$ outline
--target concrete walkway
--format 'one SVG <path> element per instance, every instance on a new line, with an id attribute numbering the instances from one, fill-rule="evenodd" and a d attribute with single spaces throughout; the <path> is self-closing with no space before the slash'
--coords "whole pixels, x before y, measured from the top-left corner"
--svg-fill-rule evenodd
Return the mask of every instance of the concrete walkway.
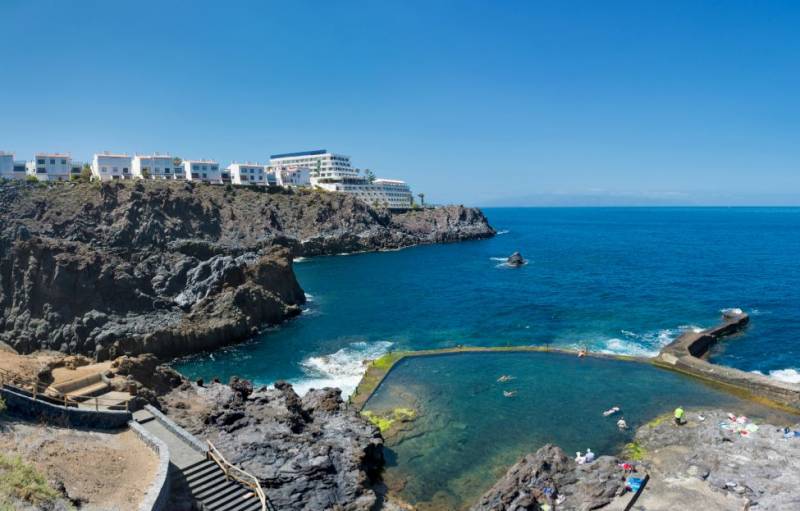
<path id="1" fill-rule="evenodd" d="M 162 416 L 157 417 L 146 408 L 133 413 L 134 420 L 152 434 L 164 442 L 169 449 L 170 459 L 170 474 L 172 498 L 184 502 L 189 499 L 201 503 L 206 511 L 263 511 L 261 503 L 252 490 L 234 479 L 229 479 L 218 465 L 191 443 L 200 443 L 186 432 L 187 439 L 176 433 L 173 429 L 183 432 L 181 428 Z"/>
<path id="2" fill-rule="evenodd" d="M 148 411 L 143 409 L 134 413 L 134 419 L 155 436 L 167 444 L 170 454 L 170 461 L 177 469 L 181 470 L 189 466 L 200 462 L 206 459 L 204 455 L 200 453 L 177 435 L 168 429 L 160 422 Z"/>

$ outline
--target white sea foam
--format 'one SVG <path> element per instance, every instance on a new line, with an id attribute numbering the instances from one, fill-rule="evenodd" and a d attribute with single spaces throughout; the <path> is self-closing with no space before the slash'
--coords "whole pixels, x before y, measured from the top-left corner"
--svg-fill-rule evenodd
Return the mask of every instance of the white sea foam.
<path id="1" fill-rule="evenodd" d="M 720 310 L 720 312 L 724 315 L 739 315 L 743 314 L 743 310 L 740 308 L 734 307 L 736 308 L 725 308 Z"/>
<path id="2" fill-rule="evenodd" d="M 503 235 L 509 233 L 510 231 L 506 229 L 495 232 L 497 233 L 495 234 L 498 235 Z"/>
<path id="3" fill-rule="evenodd" d="M 308 260 L 308 258 L 300 256 L 298 257 L 293 258 L 293 263 L 298 264 L 296 263 L 301 263 Z"/>
<path id="4" fill-rule="evenodd" d="M 309 293 L 303 293 L 305 294 L 305 298 L 307 302 L 313 302 L 315 299 L 315 297 Z"/>
<path id="5" fill-rule="evenodd" d="M 494 266 L 500 268 L 514 268 L 517 266 L 512 266 L 507 263 L 509 257 L 490 257 L 489 259 L 500 263 Z M 528 264 L 530 260 L 525 260 L 522 264 L 523 267 Z"/>
<path id="6" fill-rule="evenodd" d="M 776 380 L 789 383 L 800 384 L 800 371 L 790 368 L 785 369 L 781 369 L 769 371 L 769 374 L 765 375 Z M 754 369 L 753 373 L 764 375 L 763 371 L 755 370 Z"/>
<path id="7" fill-rule="evenodd" d="M 614 338 L 602 341 L 599 351 L 602 353 L 651 357 L 657 356 L 661 349 L 673 341 L 684 332 L 689 331 L 698 331 L 703 330 L 698 327 L 691 325 L 682 325 L 676 328 L 650 331 L 640 334 L 627 330 L 620 330 L 624 338 Z M 587 343 L 590 347 L 592 350 L 592 343 Z"/>
<path id="8" fill-rule="evenodd" d="M 354 391 L 366 369 L 365 361 L 377 358 L 388 352 L 393 343 L 388 341 L 381 341 L 377 342 L 355 342 L 329 355 L 315 356 L 305 359 L 301 364 L 306 376 L 292 382 L 297 393 L 303 395 L 313 388 L 336 387 L 342 389 L 342 395 L 345 399 Z"/>

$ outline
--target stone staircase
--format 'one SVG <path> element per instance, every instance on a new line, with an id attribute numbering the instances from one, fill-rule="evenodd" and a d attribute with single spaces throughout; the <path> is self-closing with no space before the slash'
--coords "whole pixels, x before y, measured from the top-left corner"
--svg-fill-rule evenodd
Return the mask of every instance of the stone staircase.
<path id="1" fill-rule="evenodd" d="M 134 420 L 167 445 L 170 453 L 170 472 L 171 492 L 176 499 L 190 498 L 201 504 L 203 511 L 263 511 L 262 504 L 253 489 L 232 478 L 228 477 L 220 465 L 211 459 L 200 441 L 155 410 L 149 407 L 134 413 Z M 267 509 L 273 509 L 271 505 L 267 504 Z"/>
<path id="2" fill-rule="evenodd" d="M 181 474 L 182 480 L 176 482 L 174 478 L 172 483 L 185 484 L 195 500 L 202 503 L 206 511 L 262 511 L 262 505 L 251 490 L 238 482 L 228 479 L 219 465 L 213 461 L 203 460 L 184 469 Z"/>

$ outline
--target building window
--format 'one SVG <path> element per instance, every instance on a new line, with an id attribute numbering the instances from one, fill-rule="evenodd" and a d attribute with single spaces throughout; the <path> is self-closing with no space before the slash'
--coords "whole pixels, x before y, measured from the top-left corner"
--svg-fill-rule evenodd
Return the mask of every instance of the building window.
<path id="1" fill-rule="evenodd" d="M 66 159 L 61 159 L 61 163 L 62 165 L 66 165 Z"/>
<path id="2" fill-rule="evenodd" d="M 38 165 L 42 165 L 46 164 L 46 160 L 44 159 L 37 159 L 37 163 Z"/>
<path id="3" fill-rule="evenodd" d="M 50 159 L 50 164 L 54 164 L 53 165 L 55 164 L 55 159 Z"/>
<path id="4" fill-rule="evenodd" d="M 199 174 L 194 172 L 190 175 L 192 175 L 192 179 L 197 179 L 199 178 Z"/>

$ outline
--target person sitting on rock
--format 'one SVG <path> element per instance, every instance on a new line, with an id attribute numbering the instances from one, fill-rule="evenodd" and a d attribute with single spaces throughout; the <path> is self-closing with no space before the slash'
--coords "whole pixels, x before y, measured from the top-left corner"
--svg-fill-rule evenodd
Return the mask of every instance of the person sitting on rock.
<path id="1" fill-rule="evenodd" d="M 680 406 L 675 409 L 674 414 L 674 418 L 676 425 L 684 425 L 686 422 L 685 417 L 685 413 L 682 407 Z"/>

